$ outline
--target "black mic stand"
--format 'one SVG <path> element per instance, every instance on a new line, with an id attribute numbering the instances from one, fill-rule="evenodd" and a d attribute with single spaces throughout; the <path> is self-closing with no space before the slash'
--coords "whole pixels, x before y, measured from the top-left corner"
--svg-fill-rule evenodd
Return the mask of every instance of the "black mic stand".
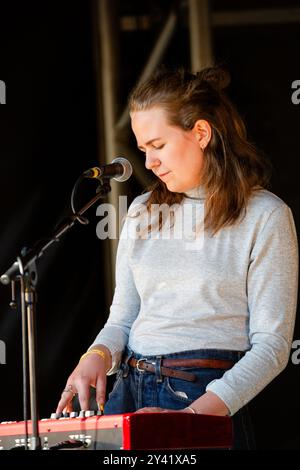
<path id="1" fill-rule="evenodd" d="M 32 249 L 23 249 L 20 255 L 12 265 L 0 278 L 2 284 L 7 285 L 11 283 L 12 289 L 12 300 L 9 306 L 16 307 L 15 294 L 15 282 L 20 281 L 22 320 L 23 366 L 23 386 L 24 418 L 26 429 L 25 445 L 24 449 L 28 449 L 27 436 L 27 385 L 27 359 L 29 367 L 29 380 L 30 406 L 32 426 L 32 432 L 29 447 L 30 450 L 39 450 L 42 448 L 39 434 L 38 423 L 38 413 L 36 359 L 36 333 L 35 329 L 36 309 L 36 289 L 38 277 L 37 274 L 36 262 L 53 243 L 60 241 L 61 236 L 71 229 L 76 221 L 86 225 L 89 222 L 81 216 L 95 203 L 111 191 L 111 187 L 107 178 L 103 178 L 95 196 L 77 212 L 66 218 L 56 230 L 51 238 L 46 240 L 39 240 Z"/>

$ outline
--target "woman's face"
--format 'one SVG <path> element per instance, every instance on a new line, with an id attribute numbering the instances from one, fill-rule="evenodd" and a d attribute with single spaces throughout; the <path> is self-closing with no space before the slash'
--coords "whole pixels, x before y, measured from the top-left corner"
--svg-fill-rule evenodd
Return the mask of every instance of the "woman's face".
<path id="1" fill-rule="evenodd" d="M 201 174 L 203 163 L 203 152 L 201 148 L 203 138 L 199 133 L 196 124 L 192 130 L 186 131 L 178 127 L 171 125 L 167 122 L 166 112 L 160 107 L 154 107 L 148 110 L 132 112 L 131 117 L 132 128 L 136 138 L 138 148 L 145 153 L 146 159 L 145 166 L 164 182 L 169 190 L 173 192 L 184 192 L 195 187 L 199 186 L 201 179 Z"/>

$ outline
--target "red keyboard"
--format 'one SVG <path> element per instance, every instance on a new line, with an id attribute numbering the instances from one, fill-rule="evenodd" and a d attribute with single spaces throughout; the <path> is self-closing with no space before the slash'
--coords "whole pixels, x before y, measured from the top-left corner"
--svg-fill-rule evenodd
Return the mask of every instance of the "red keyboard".
<path id="1" fill-rule="evenodd" d="M 198 415 L 187 413 L 177 413 L 150 413 L 113 415 L 39 420 L 39 431 L 43 449 L 57 449 L 67 447 L 75 447 L 90 450 L 98 449 L 107 450 L 119 449 L 128 450 L 195 449 L 228 449 L 232 447 L 232 425 L 231 418 L 206 415 Z M 6 422 L 0 424 L 0 449 L 10 449 L 25 446 L 25 429 L 24 422 Z M 32 429 L 31 422 L 29 420 L 28 425 L 29 439 Z"/>

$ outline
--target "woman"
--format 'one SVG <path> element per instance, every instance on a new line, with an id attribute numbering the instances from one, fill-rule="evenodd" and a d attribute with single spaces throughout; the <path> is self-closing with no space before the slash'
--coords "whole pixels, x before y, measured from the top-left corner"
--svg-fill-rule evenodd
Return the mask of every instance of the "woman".
<path id="1" fill-rule="evenodd" d="M 130 116 L 138 147 L 146 155 L 145 167 L 156 175 L 157 181 L 150 190 L 133 201 L 124 225 L 118 249 L 116 272 L 116 288 L 109 318 L 106 324 L 69 378 L 56 412 L 70 409 L 73 393 L 78 393 L 82 409 L 89 409 L 89 385 L 95 386 L 97 402 L 101 405 L 105 401 L 106 375 L 118 371 L 114 387 L 105 406 L 105 414 L 132 412 L 164 412 L 175 411 L 233 416 L 235 448 L 253 448 L 253 438 L 246 404 L 286 367 L 288 362 L 295 319 L 297 292 L 297 242 L 293 218 L 289 207 L 279 198 L 265 189 L 269 179 L 269 166 L 247 139 L 243 121 L 223 91 L 229 82 L 228 72 L 216 67 L 193 74 L 183 71 L 160 71 L 134 90 L 130 99 Z M 162 207 L 167 210 L 167 217 L 163 217 Z"/>

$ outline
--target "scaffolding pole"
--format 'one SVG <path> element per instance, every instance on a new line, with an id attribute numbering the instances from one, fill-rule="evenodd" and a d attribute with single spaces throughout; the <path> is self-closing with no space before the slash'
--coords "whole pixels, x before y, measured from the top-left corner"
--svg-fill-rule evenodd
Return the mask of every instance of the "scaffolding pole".
<path id="1" fill-rule="evenodd" d="M 213 62 L 211 28 L 211 23 L 210 4 L 209 0 L 189 0 L 189 21 L 190 43 L 190 53 L 191 69 L 195 72 L 200 70 L 205 67 L 211 66 Z"/>
<path id="2" fill-rule="evenodd" d="M 98 125 L 99 129 L 98 132 L 103 141 L 99 146 L 102 151 L 103 155 L 99 155 L 100 163 L 109 164 L 120 152 L 117 141 L 115 137 L 115 127 L 117 111 L 118 72 L 118 49 L 116 39 L 117 38 L 116 31 L 118 27 L 118 19 L 116 13 L 116 0 L 98 0 L 96 9 L 97 23 L 96 31 L 98 35 L 97 39 L 98 47 L 98 56 L 97 73 L 100 91 L 98 98 Z M 115 281 L 115 263 L 118 240 L 117 238 L 105 240 L 105 270 L 109 279 L 108 286 L 110 289 L 107 295 L 107 301 L 111 303 Z M 118 215 L 120 188 L 120 184 L 111 179 L 111 191 L 108 197 L 108 201 L 115 209 Z"/>
<path id="3" fill-rule="evenodd" d="M 162 58 L 171 40 L 175 30 L 177 19 L 177 12 L 172 9 L 157 39 L 152 51 L 149 57 L 137 82 L 139 84 L 146 80 L 154 71 L 156 67 L 160 64 Z M 129 121 L 129 117 L 128 108 L 126 107 L 123 111 L 121 116 L 117 124 L 117 129 L 124 129 L 128 125 Z"/>
<path id="4" fill-rule="evenodd" d="M 119 73 L 118 49 L 116 40 L 119 30 L 119 23 L 116 13 L 117 0 L 97 0 L 97 25 L 98 34 L 97 38 L 99 54 L 98 63 L 98 75 L 101 88 L 99 98 L 98 109 L 101 109 L 101 122 L 103 141 L 99 147 L 103 147 L 104 158 L 100 158 L 100 162 L 110 163 L 115 156 L 130 153 L 130 159 L 133 164 L 135 177 L 144 187 L 150 182 L 150 178 L 148 178 L 143 164 L 137 153 L 129 149 L 128 140 L 128 128 L 130 121 L 127 105 L 117 119 L 118 109 L 118 85 Z M 212 63 L 212 55 L 210 21 L 209 0 L 189 0 L 189 19 L 191 68 L 196 71 Z M 160 63 L 173 36 L 176 27 L 178 16 L 178 8 L 172 8 L 159 34 L 137 83 L 140 83 L 149 77 Z M 108 241 L 109 261 L 106 270 L 111 280 L 111 290 L 115 284 L 115 263 L 118 239 Z M 119 183 L 112 181 L 112 190 L 109 196 L 109 202 L 118 210 L 119 195 L 126 186 L 121 188 Z"/>

